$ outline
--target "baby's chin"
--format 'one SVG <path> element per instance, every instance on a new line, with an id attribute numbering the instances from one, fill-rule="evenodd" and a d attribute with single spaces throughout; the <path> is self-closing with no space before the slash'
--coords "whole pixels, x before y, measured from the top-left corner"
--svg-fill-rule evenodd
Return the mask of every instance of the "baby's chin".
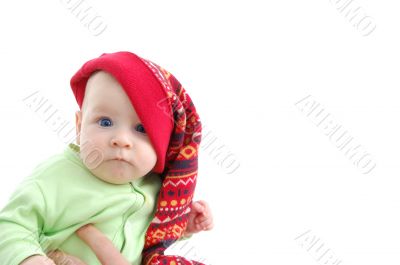
<path id="1" fill-rule="evenodd" d="M 130 170 L 126 168 L 122 167 L 120 169 L 116 168 L 112 168 L 99 166 L 98 168 L 91 170 L 92 174 L 95 176 L 99 179 L 111 184 L 121 185 L 122 184 L 128 184 L 128 183 L 140 178 L 144 176 L 143 175 L 138 173 L 133 170 Z"/>

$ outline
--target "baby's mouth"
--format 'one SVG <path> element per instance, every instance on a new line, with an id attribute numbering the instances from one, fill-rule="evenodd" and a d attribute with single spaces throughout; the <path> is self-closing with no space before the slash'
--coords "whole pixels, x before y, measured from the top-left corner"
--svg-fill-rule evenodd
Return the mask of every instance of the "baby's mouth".
<path id="1" fill-rule="evenodd" d="M 132 165 L 130 162 L 122 158 L 118 157 L 116 158 L 110 159 L 111 161 L 120 162 L 124 162 L 129 164 Z"/>

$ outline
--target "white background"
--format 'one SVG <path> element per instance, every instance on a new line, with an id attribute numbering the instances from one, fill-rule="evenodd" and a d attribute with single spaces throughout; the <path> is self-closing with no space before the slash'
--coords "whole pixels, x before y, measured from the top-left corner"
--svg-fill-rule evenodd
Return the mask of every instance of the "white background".
<path id="1" fill-rule="evenodd" d="M 364 12 L 377 27 L 367 37 L 337 8 L 346 1 L 313 0 L 293 1 L 85 1 L 100 16 L 108 28 L 97 37 L 68 9 L 67 1 L 5 1 L 0 6 L 1 135 L 2 140 L 0 188 L 0 206 L 4 205 L 18 183 L 41 161 L 64 148 L 65 144 L 40 115 L 28 107 L 23 100 L 37 90 L 69 124 L 74 125 L 74 113 L 78 107 L 69 88 L 69 79 L 84 62 L 105 52 L 128 50 L 153 61 L 173 73 L 184 86 L 194 101 L 206 129 L 226 151 L 232 153 L 240 167 L 230 175 L 207 150 L 201 151 L 198 184 L 195 198 L 208 201 L 214 213 L 215 230 L 195 235 L 190 242 L 192 249 L 188 255 L 206 258 L 209 264 L 323 264 L 315 248 L 308 250 L 313 235 L 321 246 L 344 264 L 400 264 L 399 168 L 399 73 L 400 21 L 398 1 L 357 0 L 351 4 Z M 309 95 L 373 157 L 376 168 L 366 175 L 325 135 L 323 129 L 294 104 Z M 308 242 L 302 234 L 307 233 Z"/>

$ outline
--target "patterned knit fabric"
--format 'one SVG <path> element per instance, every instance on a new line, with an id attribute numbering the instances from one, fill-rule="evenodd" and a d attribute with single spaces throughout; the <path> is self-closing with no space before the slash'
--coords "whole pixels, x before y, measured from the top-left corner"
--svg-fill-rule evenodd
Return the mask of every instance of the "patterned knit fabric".
<path id="1" fill-rule="evenodd" d="M 191 205 L 197 178 L 198 160 L 198 152 L 201 139 L 201 125 L 199 117 L 193 104 L 191 99 L 183 87 L 173 75 L 150 61 L 144 60 L 149 68 L 150 68 L 160 81 L 167 94 L 167 99 L 173 111 L 174 123 L 175 125 L 168 149 L 165 170 L 162 175 L 163 179 L 163 183 L 158 198 L 156 215 L 146 234 L 144 253 L 144 264 L 166 264 L 171 265 L 176 264 L 202 264 L 194 261 L 189 261 L 181 257 L 175 256 L 166 256 L 163 254 L 166 248 L 180 237 L 181 237 L 187 225 L 187 218 Z"/>
<path id="2" fill-rule="evenodd" d="M 165 265 L 192 264 L 203 264 L 195 261 L 191 261 L 179 256 L 164 255 L 164 251 L 172 244 L 181 237 L 187 226 L 189 214 L 196 184 L 198 168 L 198 155 L 202 126 L 198 115 L 191 99 L 183 87 L 175 77 L 164 69 L 148 60 L 141 58 L 134 54 L 127 52 L 120 52 L 116 53 L 105 54 L 86 63 L 71 79 L 71 86 L 78 103 L 81 108 L 84 95 L 84 90 L 87 80 L 95 70 L 105 70 L 114 76 L 121 84 L 131 101 L 146 129 L 152 132 L 147 126 L 154 126 L 155 131 L 149 135 L 158 153 L 158 160 L 157 165 L 162 165 L 161 176 L 163 181 L 158 197 L 155 215 L 146 233 L 142 264 L 146 265 L 155 264 Z M 164 149 L 158 138 L 163 138 L 158 134 L 164 129 L 159 127 L 158 122 L 150 121 L 160 117 L 149 117 L 155 113 L 160 113 L 169 119 L 173 123 L 171 134 L 167 134 L 168 138 L 164 162 Z M 145 97 L 146 101 L 151 101 L 154 97 L 153 95 L 146 97 L 151 88 L 155 94 L 162 92 L 162 99 L 155 102 L 150 102 L 137 101 L 137 98 Z M 153 79 L 157 80 L 156 86 L 151 85 Z M 138 86 L 140 82 L 145 83 L 143 87 Z M 135 80 L 132 76 L 138 75 Z"/>

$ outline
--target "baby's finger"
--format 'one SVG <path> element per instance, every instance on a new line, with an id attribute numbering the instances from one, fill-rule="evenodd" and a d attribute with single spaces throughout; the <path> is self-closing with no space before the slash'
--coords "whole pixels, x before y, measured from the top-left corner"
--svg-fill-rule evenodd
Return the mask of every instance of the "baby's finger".
<path id="1" fill-rule="evenodd" d="M 202 204 L 196 201 L 197 202 L 193 202 L 192 205 L 191 210 L 195 212 L 201 212 L 199 213 L 203 212 L 205 208 L 204 207 Z"/>
<path id="2" fill-rule="evenodd" d="M 204 211 L 205 210 L 209 208 L 209 206 L 207 202 L 203 200 L 200 200 L 196 202 L 201 205 Z"/>
<path id="3" fill-rule="evenodd" d="M 199 202 L 203 207 L 202 215 L 203 214 L 205 216 L 212 216 L 211 210 L 208 203 L 205 201 L 199 201 Z"/>
<path id="4" fill-rule="evenodd" d="M 211 219 L 207 219 L 197 224 L 196 225 L 196 229 L 205 230 L 211 230 L 213 227 L 213 221 Z"/>
<path id="5" fill-rule="evenodd" d="M 55 251 L 51 251 L 47 253 L 46 254 L 47 257 L 54 261 L 55 264 L 61 264 L 64 259 L 65 259 L 64 256 L 65 258 L 65 253 L 62 252 L 57 250 L 53 250 Z"/>
<path id="6" fill-rule="evenodd" d="M 69 264 L 78 265 L 87 265 L 79 259 L 73 256 L 67 255 L 68 258 L 70 262 Z"/>
<path id="7" fill-rule="evenodd" d="M 53 260 L 56 265 L 66 265 L 64 264 L 73 265 L 87 265 L 79 259 L 73 256 L 67 254 L 61 251 L 57 250 L 54 251 L 51 251 L 47 253 L 47 256 L 51 259 Z"/>
<path id="8" fill-rule="evenodd" d="M 205 215 L 200 215 L 199 217 L 198 215 L 195 219 L 195 223 L 198 224 L 203 222 L 207 220 L 212 220 L 212 217 Z"/>

